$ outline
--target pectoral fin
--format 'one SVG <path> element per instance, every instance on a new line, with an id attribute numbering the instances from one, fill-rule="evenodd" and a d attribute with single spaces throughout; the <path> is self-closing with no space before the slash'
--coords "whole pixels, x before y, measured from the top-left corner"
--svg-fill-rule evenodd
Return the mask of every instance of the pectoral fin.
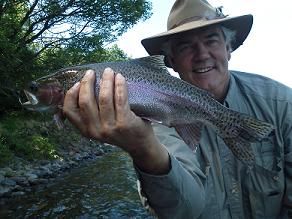
<path id="1" fill-rule="evenodd" d="M 194 151 L 197 147 L 199 143 L 201 135 L 201 131 L 204 125 L 202 122 L 197 122 L 193 124 L 181 125 L 176 125 L 174 126 L 177 132 L 184 141 L 190 148 L 190 149 Z"/>

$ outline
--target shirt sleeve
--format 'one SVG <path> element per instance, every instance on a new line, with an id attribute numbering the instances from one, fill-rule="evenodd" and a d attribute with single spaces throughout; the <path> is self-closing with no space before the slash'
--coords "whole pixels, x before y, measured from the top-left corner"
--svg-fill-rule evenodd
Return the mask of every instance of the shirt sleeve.
<path id="1" fill-rule="evenodd" d="M 208 169 L 206 162 L 200 155 L 199 151 L 193 152 L 188 147 L 178 136 L 174 129 L 168 128 L 157 124 L 154 129 L 157 136 L 163 145 L 165 145 L 169 153 L 171 164 L 171 169 L 167 175 L 151 175 L 144 172 L 135 167 L 137 173 L 138 179 L 140 182 L 142 194 L 146 198 L 148 203 L 155 213 L 160 218 L 198 218 L 204 208 L 205 202 L 205 191 L 204 186 Z"/>
<path id="2" fill-rule="evenodd" d="M 286 190 L 284 200 L 284 205 L 288 210 L 288 214 L 289 218 L 292 218 L 292 102 L 291 102 L 287 104 L 287 108 L 285 110 L 283 122 L 283 136 L 284 140 L 285 166 L 285 180 Z M 292 91 L 291 93 L 291 99 L 292 97 Z"/>

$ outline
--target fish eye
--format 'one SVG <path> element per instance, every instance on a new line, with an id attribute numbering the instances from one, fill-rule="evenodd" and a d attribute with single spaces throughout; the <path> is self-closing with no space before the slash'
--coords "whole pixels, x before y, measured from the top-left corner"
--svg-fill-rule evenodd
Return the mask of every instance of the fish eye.
<path id="1" fill-rule="evenodd" d="M 31 85 L 30 83 L 29 87 L 32 92 L 37 92 L 38 89 L 37 84 L 36 82 L 31 82 Z"/>

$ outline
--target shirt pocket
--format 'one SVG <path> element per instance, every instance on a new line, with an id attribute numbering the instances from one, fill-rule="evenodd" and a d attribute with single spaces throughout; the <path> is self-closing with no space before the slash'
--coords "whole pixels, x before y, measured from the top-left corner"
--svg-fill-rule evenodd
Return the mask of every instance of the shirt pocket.
<path id="1" fill-rule="evenodd" d="M 258 143 L 254 144 L 253 145 L 253 150 L 257 152 L 255 152 L 256 165 L 261 167 L 267 170 L 273 171 L 275 170 L 279 170 L 279 163 L 282 159 L 282 148 L 278 145 L 274 135 L 272 135 Z"/>
<path id="2" fill-rule="evenodd" d="M 253 219 L 276 219 L 279 215 L 281 211 L 282 205 L 282 201 L 284 193 L 284 178 L 283 171 L 271 171 L 259 166 L 255 166 L 251 169 L 250 169 L 246 175 L 244 183 L 246 191 L 247 191 L 250 208 Z"/>
<path id="3" fill-rule="evenodd" d="M 266 193 L 258 193 L 260 192 L 250 190 L 249 194 L 249 198 L 251 207 L 251 211 L 254 219 L 275 219 L 279 217 L 281 210 L 282 201 L 283 195 L 280 189 L 278 192 L 277 190 Z"/>

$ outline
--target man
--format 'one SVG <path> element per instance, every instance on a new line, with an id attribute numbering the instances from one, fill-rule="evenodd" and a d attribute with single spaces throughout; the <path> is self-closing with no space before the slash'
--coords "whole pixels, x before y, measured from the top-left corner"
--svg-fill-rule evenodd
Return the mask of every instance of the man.
<path id="1" fill-rule="evenodd" d="M 229 108 L 249 115 L 274 125 L 276 130 L 265 141 L 252 143 L 252 147 L 257 163 L 253 166 L 248 166 L 237 160 L 224 143 L 210 128 L 206 127 L 202 130 L 202 136 L 197 150 L 192 152 L 179 136 L 174 129 L 158 125 L 154 126 L 138 117 L 131 111 L 128 103 L 126 82 L 121 74 L 114 75 L 112 69 L 106 69 L 103 74 L 97 106 L 95 97 L 93 84 L 95 79 L 93 72 L 88 71 L 82 81 L 71 88 L 66 94 L 64 106 L 64 114 L 80 131 L 85 136 L 119 146 L 129 154 L 133 160 L 141 186 L 143 196 L 159 218 L 220 218 L 224 219 L 233 218 L 292 218 L 292 90 L 284 85 L 262 76 L 228 70 L 228 63 L 232 51 L 238 48 L 246 38 L 252 26 L 252 15 L 233 17 L 225 17 L 220 10 L 214 8 L 203 0 L 177 0 L 170 13 L 168 21 L 168 31 L 150 38 L 144 39 L 142 43 L 150 55 L 157 54 L 166 54 L 165 64 L 177 71 L 182 79 L 212 93 L 217 100 Z"/>

